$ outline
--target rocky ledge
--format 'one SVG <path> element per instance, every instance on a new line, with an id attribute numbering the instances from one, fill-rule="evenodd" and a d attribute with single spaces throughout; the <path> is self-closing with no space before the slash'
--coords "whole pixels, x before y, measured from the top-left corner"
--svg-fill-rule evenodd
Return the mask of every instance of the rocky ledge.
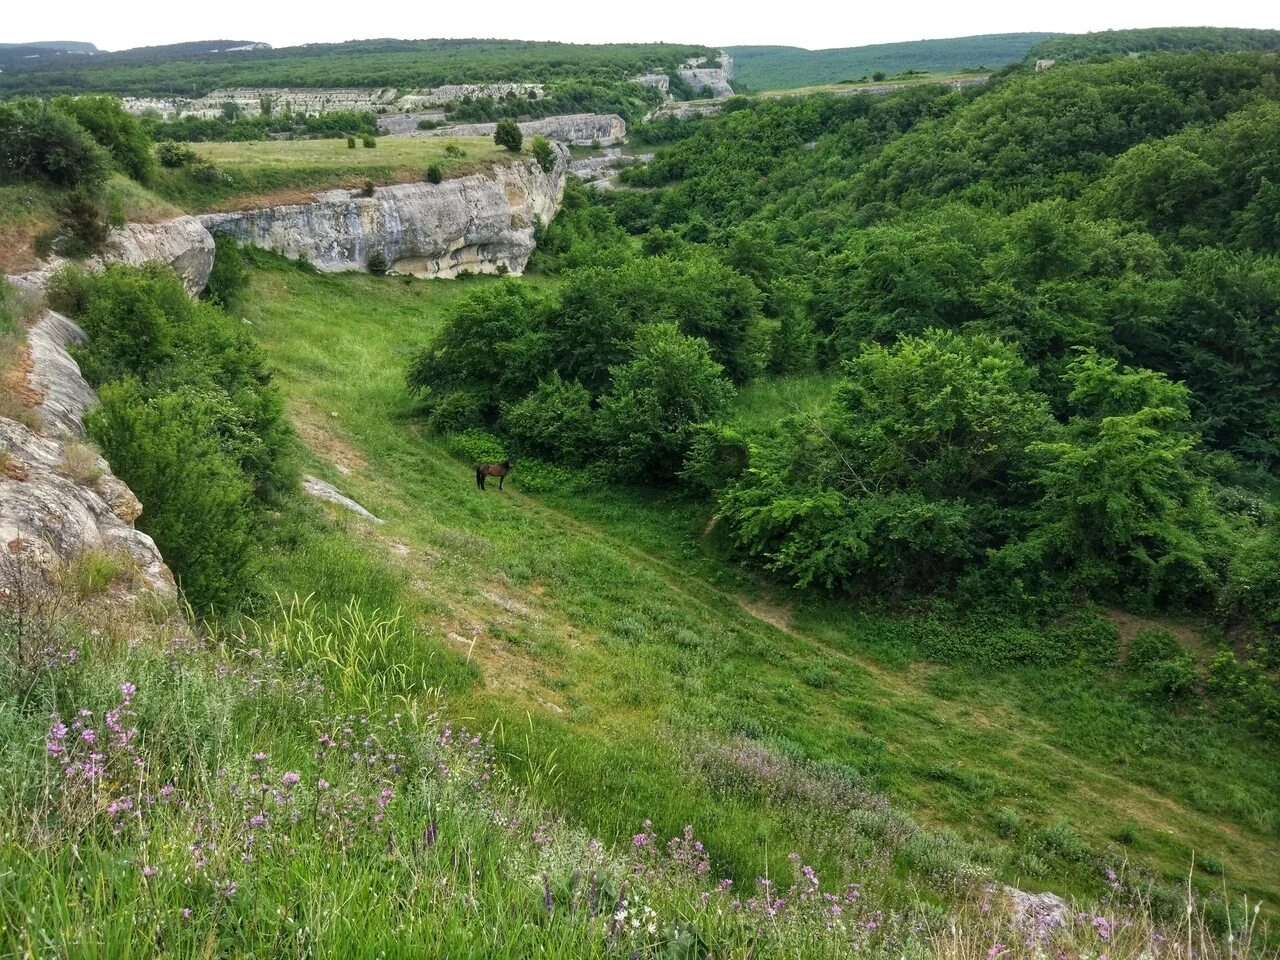
<path id="1" fill-rule="evenodd" d="M 364 270 L 372 253 L 380 252 L 395 271 L 426 277 L 455 277 L 463 272 L 520 274 L 534 248 L 534 224 L 552 219 L 563 196 L 568 152 L 559 146 L 553 169 L 547 174 L 531 159 L 500 165 L 488 173 L 465 176 L 435 184 L 420 182 L 376 188 L 371 197 L 350 189 L 318 193 L 313 202 L 206 215 L 200 218 L 210 232 L 227 232 L 238 239 L 295 258 L 305 256 L 321 271 Z"/>

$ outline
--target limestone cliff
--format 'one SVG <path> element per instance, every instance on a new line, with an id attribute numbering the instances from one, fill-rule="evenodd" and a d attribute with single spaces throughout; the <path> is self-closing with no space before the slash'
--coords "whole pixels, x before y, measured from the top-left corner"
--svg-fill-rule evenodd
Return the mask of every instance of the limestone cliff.
<path id="1" fill-rule="evenodd" d="M 84 332 L 71 320 L 51 310 L 42 310 L 27 331 L 27 395 L 33 406 L 29 424 L 0 417 L 0 448 L 5 454 L 0 480 L 0 548 L 12 553 L 21 550 L 36 566 L 51 567 L 68 562 L 85 551 L 98 550 L 127 558 L 139 585 L 162 596 L 176 595 L 174 580 L 151 537 L 133 527 L 143 507 L 102 458 L 87 462 L 84 451 L 74 450 L 83 437 L 83 417 L 97 401 L 68 348 L 84 340 Z M 79 265 L 92 271 L 112 262 L 140 263 L 163 262 L 176 270 L 192 295 L 204 288 L 213 264 L 213 238 L 194 217 L 183 217 L 157 224 L 130 224 L 113 231 L 102 253 Z M 33 298 L 41 297 L 49 277 L 66 262 L 56 259 L 35 271 L 9 278 L 14 287 Z"/>
<path id="2" fill-rule="evenodd" d="M 626 122 L 617 114 L 569 114 L 517 123 L 525 138 L 540 134 L 550 140 L 581 146 L 591 145 L 610 146 L 626 141 Z M 411 130 L 402 135 L 419 136 L 492 136 L 496 128 L 496 123 L 475 123 L 471 124 L 458 124 L 425 131 Z"/>
<path id="3" fill-rule="evenodd" d="M 314 202 L 204 215 L 201 222 L 212 232 L 226 232 L 240 240 L 296 258 L 304 255 L 321 271 L 363 270 L 374 251 L 381 252 L 396 271 L 427 277 L 456 277 L 460 272 L 520 274 L 534 247 L 534 224 L 552 219 L 563 195 L 567 166 L 567 150 L 558 146 L 555 167 L 547 174 L 532 160 L 519 160 L 495 167 L 490 173 L 465 176 L 435 184 L 420 182 L 376 188 L 371 197 L 347 189 L 318 193 Z"/>

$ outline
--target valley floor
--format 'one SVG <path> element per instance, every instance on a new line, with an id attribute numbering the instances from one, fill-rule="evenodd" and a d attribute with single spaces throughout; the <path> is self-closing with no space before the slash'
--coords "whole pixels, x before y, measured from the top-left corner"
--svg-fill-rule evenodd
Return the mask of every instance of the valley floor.
<path id="1" fill-rule="evenodd" d="M 356 555 L 369 570 L 369 602 L 394 602 L 418 623 L 452 709 L 498 737 L 506 764 L 534 795 L 609 841 L 631 837 L 647 818 L 666 836 L 693 822 L 719 870 L 742 879 L 785 872 L 789 850 L 847 878 L 882 837 L 849 833 L 817 790 L 784 793 L 769 778 L 788 761 L 849 774 L 926 829 L 892 857 L 892 881 L 944 888 L 974 862 L 1020 887 L 1086 895 L 1106 892 L 1105 865 L 1129 863 L 1171 889 L 1180 880 L 1207 890 L 1222 887 L 1273 904 L 1280 889 L 1280 762 L 1275 745 L 1240 740 L 1200 715 L 1173 717 L 1123 696 L 1123 680 L 1084 668 L 987 670 L 916 662 L 900 621 L 769 589 L 729 561 L 705 506 L 686 499 L 593 487 L 567 474 L 518 464 L 504 492 L 476 490 L 470 464 L 418 426 L 402 378 L 411 355 L 432 335 L 441 307 L 490 280 L 431 281 L 312 273 L 260 255 L 245 315 L 275 368 L 310 469 L 387 522 L 374 528 L 336 512 L 322 542 L 276 551 L 266 576 L 275 590 L 341 606 L 341 584 L 323 572 Z M 771 402 L 822 394 L 821 382 L 776 386 L 745 397 L 743 416 L 760 416 Z"/>

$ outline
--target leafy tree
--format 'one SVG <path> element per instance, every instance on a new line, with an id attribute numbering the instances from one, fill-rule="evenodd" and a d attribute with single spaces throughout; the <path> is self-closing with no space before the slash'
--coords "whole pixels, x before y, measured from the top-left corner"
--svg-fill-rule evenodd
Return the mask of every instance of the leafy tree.
<path id="1" fill-rule="evenodd" d="M 599 415 L 599 434 L 608 451 L 607 465 L 614 475 L 627 480 L 671 480 L 681 468 L 695 427 L 719 416 L 732 398 L 733 388 L 722 376 L 722 368 L 712 359 L 705 341 L 681 334 L 674 324 L 661 323 L 639 329 L 633 345 L 634 358 L 612 371 L 612 388 L 601 400 Z"/>
<path id="2" fill-rule="evenodd" d="M 43 179 L 60 186 L 95 188 L 105 179 L 110 163 L 109 156 L 75 119 L 50 104 L 34 99 L 22 99 L 0 104 L 0 180 Z"/>
<path id="3" fill-rule="evenodd" d="M 249 272 L 238 244 L 234 238 L 224 233 L 214 234 L 215 247 L 214 263 L 204 293 L 205 298 L 210 302 L 230 312 L 237 310 L 241 305 L 250 282 Z"/>
<path id="4" fill-rule="evenodd" d="M 152 154 L 151 141 L 137 119 L 126 111 L 118 98 L 105 95 L 90 95 L 75 97 L 57 97 L 51 103 L 52 107 L 74 118 L 94 139 L 97 143 L 109 151 L 117 167 L 128 176 L 141 183 L 149 183 L 154 173 L 155 161 Z"/>
<path id="5" fill-rule="evenodd" d="M 1140 600 L 1202 601 L 1216 580 L 1212 567 L 1221 525 L 1212 508 L 1207 483 L 1194 471 L 1192 457 L 1198 438 L 1188 430 L 1188 389 L 1144 370 L 1123 370 L 1114 359 L 1087 354 L 1072 364 L 1067 374 L 1075 414 L 1063 439 L 1036 441 L 1028 449 L 1036 461 L 1034 482 L 1041 491 L 1032 532 L 1003 557 L 1011 569 L 1041 570 L 1046 577 L 1060 578 L 1063 587 Z"/>
<path id="6" fill-rule="evenodd" d="M 1023 509 L 1032 499 L 1026 446 L 1053 429 L 1045 399 L 1030 388 L 1034 375 L 1007 346 L 988 337 L 964 337 L 936 330 L 919 337 L 904 337 L 892 347 L 870 345 L 846 365 L 845 377 L 827 409 L 815 417 L 792 417 L 752 450 L 750 471 L 720 499 L 739 545 L 797 583 L 843 590 L 927 591 L 979 564 L 987 551 L 1020 530 Z"/>
<path id="7" fill-rule="evenodd" d="M 493 137 L 496 145 L 501 146 L 512 152 L 520 152 L 523 141 L 523 135 L 518 125 L 511 119 L 498 120 Z"/>
<path id="8" fill-rule="evenodd" d="M 547 139 L 540 135 L 534 135 L 531 142 L 531 151 L 540 168 L 548 174 L 554 169 L 556 158 L 555 149 Z M 495 130 L 495 140 L 497 135 Z"/>
<path id="9" fill-rule="evenodd" d="M 535 456 L 558 462 L 580 464 L 592 459 L 600 453 L 596 443 L 595 414 L 590 396 L 580 384 L 563 380 L 558 372 L 553 372 L 550 377 L 542 381 L 533 392 L 517 402 L 504 406 L 502 418 L 502 431 L 510 438 L 513 449 L 523 456 Z"/>

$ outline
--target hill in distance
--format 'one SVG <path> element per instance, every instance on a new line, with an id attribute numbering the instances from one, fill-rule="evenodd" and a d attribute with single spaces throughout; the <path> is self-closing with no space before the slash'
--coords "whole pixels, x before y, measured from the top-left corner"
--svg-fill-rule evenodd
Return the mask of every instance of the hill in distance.
<path id="1" fill-rule="evenodd" d="M 732 46 L 725 49 L 735 60 L 735 80 L 754 90 L 787 89 L 856 79 L 879 70 L 891 75 L 910 69 L 928 72 L 955 71 L 982 66 L 995 69 L 1023 59 L 1031 49 L 1060 35 L 1051 33 L 1011 33 L 955 38 L 927 40 L 816 50 L 782 46 Z"/>

